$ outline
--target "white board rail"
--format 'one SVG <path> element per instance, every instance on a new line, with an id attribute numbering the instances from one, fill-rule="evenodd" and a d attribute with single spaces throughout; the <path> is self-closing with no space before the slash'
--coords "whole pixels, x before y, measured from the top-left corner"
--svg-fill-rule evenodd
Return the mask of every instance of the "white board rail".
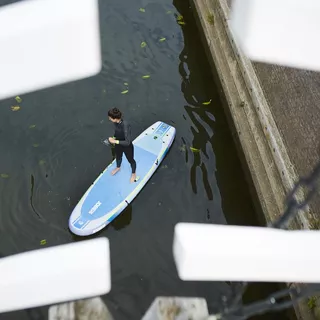
<path id="1" fill-rule="evenodd" d="M 179 223 L 175 226 L 173 250 L 175 260 L 179 276 L 182 280 L 199 281 L 237 281 L 260 282 L 291 282 L 320 283 L 320 257 L 319 253 L 320 241 L 320 231 L 290 231 L 260 227 L 253 227 L 184 223 Z"/>
<path id="2" fill-rule="evenodd" d="M 0 289 L 0 313 L 58 303 L 97 296 L 108 293 L 111 288 L 110 261 L 109 242 L 108 238 L 98 238 L 79 242 L 41 249 L 15 255 L 0 259 L 0 272 L 1 276 Z"/>

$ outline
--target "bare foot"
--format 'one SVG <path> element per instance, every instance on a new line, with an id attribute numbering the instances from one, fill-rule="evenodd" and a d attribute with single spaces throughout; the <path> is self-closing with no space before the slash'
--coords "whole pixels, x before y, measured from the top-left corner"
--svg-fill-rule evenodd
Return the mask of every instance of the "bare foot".
<path id="1" fill-rule="evenodd" d="M 136 178 L 136 174 L 132 174 L 131 176 L 130 183 L 131 183 L 135 182 Z"/>
<path id="2" fill-rule="evenodd" d="M 118 167 L 114 169 L 111 173 L 111 175 L 115 175 L 119 170 L 120 172 L 120 167 L 119 169 Z"/>

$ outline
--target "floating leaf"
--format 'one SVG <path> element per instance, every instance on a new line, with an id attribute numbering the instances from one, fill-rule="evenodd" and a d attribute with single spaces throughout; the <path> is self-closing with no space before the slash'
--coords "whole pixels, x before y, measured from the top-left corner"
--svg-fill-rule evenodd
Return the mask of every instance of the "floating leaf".
<path id="1" fill-rule="evenodd" d="M 1 175 L 0 173 L 1 178 L 5 179 L 9 178 L 9 175 L 4 173 L 2 173 Z"/>
<path id="2" fill-rule="evenodd" d="M 126 82 L 124 82 L 124 85 L 126 86 L 130 85 Z"/>
<path id="3" fill-rule="evenodd" d="M 20 106 L 12 106 L 11 109 L 13 111 L 19 111 L 20 110 Z"/>
<path id="4" fill-rule="evenodd" d="M 167 38 L 163 37 L 159 39 L 159 42 L 162 42 L 166 40 L 166 39 Z"/>
<path id="5" fill-rule="evenodd" d="M 183 20 L 183 16 L 182 15 L 178 15 L 177 18 L 178 21 L 182 21 Z"/>
<path id="6" fill-rule="evenodd" d="M 40 241 L 40 245 L 46 245 L 46 243 L 47 243 L 45 239 L 44 239 Z"/>
<path id="7" fill-rule="evenodd" d="M 120 93 L 124 94 L 127 94 L 129 90 L 125 90 Z"/>
<path id="8" fill-rule="evenodd" d="M 144 13 L 145 11 L 145 9 L 144 8 L 140 8 L 139 11 Z"/>
<path id="9" fill-rule="evenodd" d="M 16 99 L 17 103 L 21 103 L 22 101 L 22 100 L 18 95 L 16 98 L 15 96 L 15 101 Z"/>
<path id="10" fill-rule="evenodd" d="M 146 42 L 142 41 L 144 42 L 141 42 L 141 48 L 143 48 L 147 45 Z"/>
<path id="11" fill-rule="evenodd" d="M 190 149 L 191 151 L 196 153 L 199 152 L 200 152 L 200 150 L 192 147 L 190 147 Z"/>
<path id="12" fill-rule="evenodd" d="M 210 12 L 207 16 L 207 20 L 209 24 L 214 25 L 214 15 L 211 13 Z"/>
<path id="13" fill-rule="evenodd" d="M 178 24 L 181 25 L 185 25 L 185 22 L 182 21 L 178 21 Z"/>
<path id="14" fill-rule="evenodd" d="M 150 78 L 150 75 L 146 75 L 142 76 L 143 79 L 147 79 Z"/>
<path id="15" fill-rule="evenodd" d="M 32 125 L 30 125 L 29 128 L 32 129 L 36 127 L 36 125 L 34 124 Z"/>
<path id="16" fill-rule="evenodd" d="M 44 165 L 46 162 L 44 160 L 40 160 L 39 163 L 39 165 Z"/>
<path id="17" fill-rule="evenodd" d="M 33 147 L 37 148 L 38 146 L 39 148 L 39 144 L 33 144 Z"/>
<path id="18" fill-rule="evenodd" d="M 169 10 L 165 13 L 170 14 L 173 12 L 170 10 Z"/>
<path id="19" fill-rule="evenodd" d="M 201 103 L 204 105 L 209 105 L 211 103 L 212 99 L 209 100 L 209 101 Z"/>

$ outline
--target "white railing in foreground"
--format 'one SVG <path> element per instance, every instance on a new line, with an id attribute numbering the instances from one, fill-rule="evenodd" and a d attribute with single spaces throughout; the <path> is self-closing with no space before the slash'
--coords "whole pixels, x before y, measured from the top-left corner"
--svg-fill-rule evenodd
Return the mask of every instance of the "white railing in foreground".
<path id="1" fill-rule="evenodd" d="M 102 65 L 101 61 L 98 0 L 27 0 L 1 7 L 0 14 L 0 100 L 16 95 L 20 95 L 30 92 L 95 75 L 100 71 Z"/>
<path id="2" fill-rule="evenodd" d="M 199 281 L 245 281 L 268 282 L 293 282 L 316 283 L 320 282 L 320 256 L 315 249 L 320 246 L 320 232 L 307 230 L 290 231 L 263 227 L 254 227 L 183 223 L 178 223 L 175 228 L 173 251 L 179 275 L 182 280 Z"/>
<path id="3" fill-rule="evenodd" d="M 111 286 L 109 244 L 108 238 L 96 238 L 98 239 L 89 240 L 37 250 L 15 255 L 0 259 L 0 273 L 1 277 L 0 286 L 0 313 L 73 300 L 92 297 L 109 293 Z"/>

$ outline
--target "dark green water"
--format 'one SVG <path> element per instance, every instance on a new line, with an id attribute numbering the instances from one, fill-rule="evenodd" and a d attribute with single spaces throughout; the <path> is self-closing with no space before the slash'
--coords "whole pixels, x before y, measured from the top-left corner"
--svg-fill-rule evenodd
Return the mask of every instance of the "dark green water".
<path id="1" fill-rule="evenodd" d="M 120 108 L 131 122 L 135 136 L 155 121 L 162 120 L 175 126 L 177 130 L 176 140 L 162 165 L 128 210 L 96 236 L 107 236 L 111 243 L 112 290 L 104 299 L 116 319 L 139 319 L 157 295 L 201 296 L 206 298 L 211 312 L 220 311 L 222 296 L 230 296 L 230 285 L 226 283 L 198 282 L 183 282 L 178 279 L 172 255 L 173 227 L 178 222 L 193 222 L 222 224 L 257 225 L 252 203 L 236 151 L 197 31 L 187 1 L 170 1 L 100 0 L 100 15 L 103 61 L 103 70 L 95 77 L 21 96 L 22 100 L 20 111 L 12 112 L 11 106 L 17 104 L 13 98 L 0 102 L 0 173 L 9 177 L 0 179 L 0 255 L 5 256 L 39 248 L 41 240 L 46 239 L 46 247 L 82 240 L 69 233 L 67 225 L 70 213 L 89 186 L 112 159 L 111 151 L 100 142 L 112 133 L 112 126 L 107 120 L 107 110 L 115 105 Z M 47 311 L 46 307 L 0 315 L 0 319 L 47 319 Z M 251 285 L 252 294 L 245 298 L 249 301 L 261 297 L 275 290 L 273 286 Z M 185 26 L 177 24 L 175 13 L 184 15 Z M 285 319 L 283 314 L 260 317 L 256 319 Z M 0 6 L 16 1 L 0 0 Z M 199 148 L 200 153 L 193 153 L 189 147 Z M 146 74 L 150 75 L 150 79 L 141 79 Z M 141 49 L 141 42 L 146 42 L 146 46 Z M 211 99 L 211 105 L 202 105 Z M 167 38 L 162 42 L 158 42 L 161 37 Z M 128 94 L 120 94 L 128 88 Z M 138 11 L 142 6 L 146 12 Z"/>

